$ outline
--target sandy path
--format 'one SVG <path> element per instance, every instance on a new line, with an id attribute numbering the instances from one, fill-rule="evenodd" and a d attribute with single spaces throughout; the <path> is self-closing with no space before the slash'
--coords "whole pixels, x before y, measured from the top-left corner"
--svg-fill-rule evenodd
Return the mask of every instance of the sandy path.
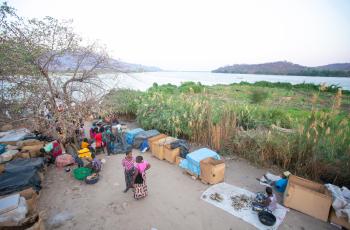
<path id="1" fill-rule="evenodd" d="M 220 230 L 241 229 L 254 229 L 254 227 L 239 219 L 205 202 L 200 200 L 200 195 L 208 186 L 203 184 L 199 181 L 194 181 L 190 176 L 183 174 L 180 168 L 152 157 L 150 153 L 144 153 L 144 157 L 152 166 L 148 173 L 148 181 L 149 195 L 145 200 L 135 201 L 132 196 L 132 191 L 123 194 L 124 184 L 124 176 L 121 161 L 124 155 L 116 155 L 104 158 L 108 161 L 104 166 L 99 183 L 92 185 L 87 185 L 72 178 L 71 173 L 67 173 L 63 170 L 53 167 L 49 168 L 41 195 L 39 204 L 40 209 L 46 210 L 48 217 L 65 210 L 73 214 L 74 218 L 57 229 L 77 229 L 81 230 L 96 229 L 149 230 L 153 227 L 158 230 L 175 229 L 179 230 L 214 229 Z M 226 182 L 246 188 L 252 191 L 260 191 L 265 188 L 259 185 L 255 178 L 260 176 L 265 170 L 255 168 L 243 160 L 229 160 L 227 164 Z M 280 229 L 334 229 L 331 225 L 294 211 L 290 211 Z M 139 154 L 138 150 L 134 150 L 134 155 Z M 100 155 L 99 158 L 105 157 Z"/>

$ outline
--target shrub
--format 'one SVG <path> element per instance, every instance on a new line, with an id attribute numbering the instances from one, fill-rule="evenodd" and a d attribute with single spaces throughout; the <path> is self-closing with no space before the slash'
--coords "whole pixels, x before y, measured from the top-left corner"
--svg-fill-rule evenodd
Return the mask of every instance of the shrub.
<path id="1" fill-rule="evenodd" d="M 264 90 L 260 89 L 256 89 L 251 92 L 250 99 L 251 103 L 256 104 L 262 103 L 262 102 L 266 100 L 268 96 L 268 92 Z"/>

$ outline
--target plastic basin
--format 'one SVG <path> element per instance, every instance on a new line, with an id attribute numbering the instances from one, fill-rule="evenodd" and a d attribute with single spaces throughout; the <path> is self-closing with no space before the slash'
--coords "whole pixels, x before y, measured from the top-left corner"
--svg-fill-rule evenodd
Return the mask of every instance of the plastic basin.
<path id="1" fill-rule="evenodd" d="M 77 168 L 73 170 L 73 174 L 75 179 L 80 180 L 85 180 L 85 178 L 90 175 L 91 175 L 92 171 L 90 168 L 80 167 L 82 168 Z"/>

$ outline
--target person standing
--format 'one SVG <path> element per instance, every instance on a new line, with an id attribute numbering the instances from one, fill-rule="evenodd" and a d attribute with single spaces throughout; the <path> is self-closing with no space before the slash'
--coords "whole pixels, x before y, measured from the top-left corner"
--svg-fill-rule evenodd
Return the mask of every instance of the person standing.
<path id="1" fill-rule="evenodd" d="M 112 152 L 113 144 L 114 140 L 114 136 L 110 128 L 111 127 L 107 127 L 104 132 L 103 135 L 103 141 L 105 144 L 107 153 L 109 156 Z"/>
<path id="2" fill-rule="evenodd" d="M 102 151 L 104 154 L 104 144 L 102 136 L 103 131 L 104 133 L 104 129 L 102 126 L 95 136 L 95 142 L 96 154 L 97 154 Z"/>
<path id="3" fill-rule="evenodd" d="M 146 170 L 148 170 L 151 166 L 148 162 L 144 161 L 142 156 L 137 156 L 136 159 L 136 164 L 135 171 L 133 179 L 134 194 L 134 198 L 136 199 L 140 199 L 145 197 L 148 195 L 148 191 L 146 181 Z"/>
<path id="4" fill-rule="evenodd" d="M 127 152 L 125 157 L 122 161 L 122 165 L 124 169 L 125 178 L 126 188 L 125 187 L 124 193 L 126 193 L 133 185 L 133 177 L 135 169 L 134 163 L 135 165 L 135 160 L 132 155 L 132 151 L 131 150 Z"/>

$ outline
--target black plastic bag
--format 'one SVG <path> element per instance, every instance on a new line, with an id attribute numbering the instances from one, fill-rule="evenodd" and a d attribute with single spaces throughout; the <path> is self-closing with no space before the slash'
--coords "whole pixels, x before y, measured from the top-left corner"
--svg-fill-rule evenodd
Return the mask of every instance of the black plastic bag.
<path id="1" fill-rule="evenodd" d="M 12 173 L 17 173 L 26 171 L 30 171 L 34 170 L 36 171 L 41 170 L 44 166 L 44 159 L 42 158 L 33 158 L 23 159 L 19 158 L 6 163 L 5 168 L 5 172 Z"/>
<path id="2" fill-rule="evenodd" d="M 180 155 L 182 158 L 186 158 L 186 155 L 189 153 L 190 147 L 186 140 L 181 139 L 176 141 L 175 141 L 170 144 L 171 149 L 180 148 Z"/>

